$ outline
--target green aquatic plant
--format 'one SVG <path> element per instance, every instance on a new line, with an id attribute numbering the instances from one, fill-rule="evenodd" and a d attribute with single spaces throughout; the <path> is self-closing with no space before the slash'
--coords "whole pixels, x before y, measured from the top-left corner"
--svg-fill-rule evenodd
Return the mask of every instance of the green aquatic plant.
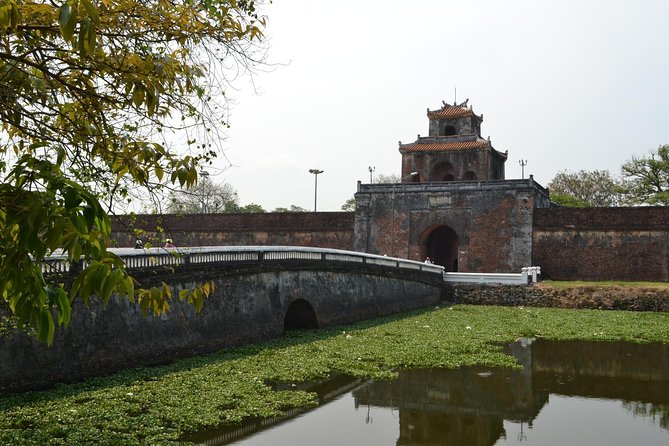
<path id="1" fill-rule="evenodd" d="M 48 391 L 0 396 L 0 445 L 56 445 L 83 444 L 122 445 L 159 444 L 165 445 L 190 444 L 182 440 L 186 434 L 250 418 L 267 418 L 279 415 L 289 408 L 314 406 L 318 402 L 315 394 L 302 391 L 273 391 L 268 382 L 295 383 L 326 378 L 334 371 L 358 377 L 389 378 L 400 368 L 435 367 L 455 368 L 470 365 L 515 367 L 515 359 L 502 353 L 501 345 L 521 337 L 538 337 L 563 340 L 574 339 L 589 340 L 669 343 L 669 314 L 514 307 L 456 306 L 423 310 L 331 329 L 290 332 L 278 339 L 183 360 L 161 367 L 134 369 L 72 385 L 60 385 Z"/>

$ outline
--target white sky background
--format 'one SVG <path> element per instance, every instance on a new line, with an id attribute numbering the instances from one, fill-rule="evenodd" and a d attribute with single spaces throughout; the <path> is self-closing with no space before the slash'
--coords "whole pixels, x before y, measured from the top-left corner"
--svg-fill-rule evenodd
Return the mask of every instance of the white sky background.
<path id="1" fill-rule="evenodd" d="M 355 193 L 357 180 L 369 182 L 368 166 L 376 166 L 376 174 L 400 174 L 401 162 L 397 141 L 406 143 L 428 133 L 427 108 L 439 109 L 442 100 L 452 103 L 456 86 L 458 103 L 467 98 L 477 114 L 483 114 L 482 137 L 490 136 L 497 151 L 510 151 L 505 171 L 507 180 L 521 177 L 520 158 L 528 161 L 525 172 L 545 186 L 559 170 L 608 169 L 615 174 L 631 155 L 645 155 L 669 140 L 669 0 L 419 0 L 409 1 L 379 0 L 335 1 L 276 0 L 263 8 L 268 18 L 269 60 L 278 64 L 273 70 L 254 76 L 255 90 L 247 78 L 236 81 L 237 91 L 228 92 L 238 100 L 232 108 L 225 155 L 233 166 L 211 178 L 218 182 L 227 182 L 237 189 L 241 204 L 258 203 L 268 210 L 295 205 L 313 210 L 314 176 L 307 171 L 313 167 L 326 171 L 318 177 L 318 211 L 336 210 Z"/>

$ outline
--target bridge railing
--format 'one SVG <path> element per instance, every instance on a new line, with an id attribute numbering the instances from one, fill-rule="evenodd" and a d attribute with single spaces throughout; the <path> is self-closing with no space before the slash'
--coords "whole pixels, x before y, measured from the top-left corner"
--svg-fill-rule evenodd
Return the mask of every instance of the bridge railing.
<path id="1" fill-rule="evenodd" d="M 485 284 L 494 285 L 492 284 L 509 285 L 527 285 L 533 283 L 537 283 L 541 277 L 541 271 L 540 267 L 525 267 L 521 269 L 521 273 L 473 273 L 451 272 L 444 272 L 444 281 L 455 283 L 464 283 Z"/>
<path id="2" fill-rule="evenodd" d="M 218 247 L 156 248 L 140 249 L 124 248 L 110 249 L 110 251 L 120 257 L 124 262 L 128 270 L 137 270 L 165 266 L 173 266 L 193 264 L 214 264 L 278 262 L 289 260 L 322 261 L 376 265 L 394 268 L 422 271 L 438 274 L 443 273 L 443 266 L 430 264 L 410 260 L 343 250 L 320 248 L 285 246 L 220 246 Z M 65 256 L 56 254 L 46 258 L 42 265 L 42 273 L 68 273 L 72 267 Z"/>
<path id="3" fill-rule="evenodd" d="M 443 275 L 444 282 L 460 283 L 524 285 L 539 282 L 541 274 L 540 267 L 523 267 L 521 273 L 478 273 L 444 272 L 443 266 L 403 259 L 357 252 L 323 248 L 280 246 L 221 246 L 215 247 L 166 248 L 133 249 L 123 248 L 109 250 L 121 258 L 129 271 L 166 266 L 175 266 L 193 264 L 217 264 L 277 262 L 290 260 L 323 261 L 375 265 L 385 267 L 429 272 Z M 54 255 L 47 258 L 42 264 L 43 274 L 62 274 L 70 271 L 72 266 L 64 255 Z M 85 263 L 81 261 L 80 268 L 85 267 Z"/>

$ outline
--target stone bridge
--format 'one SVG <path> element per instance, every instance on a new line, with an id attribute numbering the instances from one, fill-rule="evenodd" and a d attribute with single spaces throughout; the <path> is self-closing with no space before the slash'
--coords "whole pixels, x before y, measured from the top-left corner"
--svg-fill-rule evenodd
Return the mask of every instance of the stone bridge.
<path id="1" fill-rule="evenodd" d="M 341 250 L 298 247 L 269 247 L 246 246 L 187 248 L 170 250 L 155 248 L 143 250 L 119 249 L 115 251 L 125 262 L 129 270 L 143 287 L 167 283 L 177 296 L 179 290 L 210 280 L 215 283 L 215 291 L 198 315 L 187 303 L 172 301 L 170 312 L 158 317 L 143 317 L 138 305 L 115 296 L 106 306 L 94 301 L 90 307 L 76 306 L 70 326 L 57 332 L 52 346 L 47 348 L 22 332 L 10 332 L 0 337 L 0 390 L 35 388 L 110 372 L 130 367 L 168 362 L 177 358 L 210 352 L 223 348 L 279 336 L 287 329 L 328 327 L 401 312 L 439 303 L 445 289 L 441 267 L 413 261 Z M 70 268 L 65 258 L 52 257 L 43 267 L 45 273 L 67 275 Z"/>

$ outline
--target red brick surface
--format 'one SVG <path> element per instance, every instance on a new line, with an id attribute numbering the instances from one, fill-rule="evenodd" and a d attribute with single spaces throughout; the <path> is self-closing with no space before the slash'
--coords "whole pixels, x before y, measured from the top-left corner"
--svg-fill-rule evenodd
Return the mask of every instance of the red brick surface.
<path id="1" fill-rule="evenodd" d="M 535 209 L 533 224 L 533 263 L 542 267 L 542 276 L 557 280 L 619 280 L 642 281 L 669 281 L 669 208 L 659 207 L 638 207 L 634 208 L 588 208 L 584 209 L 568 208 Z"/>
<path id="2" fill-rule="evenodd" d="M 133 247 L 137 236 L 145 241 L 151 241 L 155 244 L 160 243 L 166 238 L 171 238 L 177 246 L 257 245 L 308 246 L 352 250 L 354 222 L 354 214 L 350 212 L 305 212 L 300 213 L 224 214 L 162 215 L 142 215 L 135 218 L 123 216 L 113 222 L 113 230 L 112 237 L 119 247 Z M 132 229 L 140 230 L 136 236 Z"/>

